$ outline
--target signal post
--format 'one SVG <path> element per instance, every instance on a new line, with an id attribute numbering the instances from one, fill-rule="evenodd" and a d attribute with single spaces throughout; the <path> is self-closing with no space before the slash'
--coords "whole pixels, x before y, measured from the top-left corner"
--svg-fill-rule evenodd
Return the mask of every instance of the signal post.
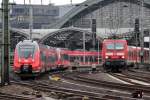
<path id="1" fill-rule="evenodd" d="M 10 66 L 9 62 L 10 64 L 9 59 L 9 54 L 10 48 L 9 50 L 10 43 L 10 39 L 9 26 L 8 28 L 9 24 L 8 15 L 9 11 L 8 8 L 8 4 L 9 0 L 2 0 L 2 13 L 3 17 L 1 18 L 3 18 L 2 31 L 3 35 L 2 36 L 2 45 L 1 43 L 2 47 L 2 59 L 1 74 L 1 85 L 3 86 L 9 84 L 9 64 Z"/>

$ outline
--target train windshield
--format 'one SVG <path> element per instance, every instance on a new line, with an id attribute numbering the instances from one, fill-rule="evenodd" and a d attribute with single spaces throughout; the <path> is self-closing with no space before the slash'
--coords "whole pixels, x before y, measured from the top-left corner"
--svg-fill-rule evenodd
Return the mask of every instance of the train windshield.
<path id="1" fill-rule="evenodd" d="M 107 44 L 106 47 L 108 50 L 113 50 L 115 48 L 114 44 Z"/>
<path id="2" fill-rule="evenodd" d="M 117 50 L 124 49 L 124 44 L 120 43 L 116 43 L 115 46 L 116 51 Z"/>
<path id="3" fill-rule="evenodd" d="M 30 45 L 23 45 L 19 47 L 19 57 L 21 58 L 25 58 L 25 59 L 29 58 L 33 58 L 34 57 L 34 53 L 35 47 Z"/>
<path id="4" fill-rule="evenodd" d="M 124 44 L 122 43 L 110 43 L 112 44 L 107 44 L 106 47 L 108 50 L 113 50 L 114 49 L 119 50 L 124 49 Z"/>

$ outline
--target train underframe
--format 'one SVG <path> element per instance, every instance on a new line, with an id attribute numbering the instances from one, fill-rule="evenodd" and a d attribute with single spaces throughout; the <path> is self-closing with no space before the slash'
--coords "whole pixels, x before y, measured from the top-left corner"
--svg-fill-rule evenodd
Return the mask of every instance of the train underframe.
<path id="1" fill-rule="evenodd" d="M 34 78 L 38 76 L 43 73 L 50 71 L 54 72 L 55 71 L 63 71 L 67 69 L 68 67 L 69 66 L 64 67 L 64 65 L 59 65 L 52 67 L 51 66 L 49 70 L 46 70 L 46 67 L 43 67 L 43 69 L 36 69 L 36 70 L 32 68 L 32 65 L 20 65 L 22 66 L 18 69 L 16 69 L 15 73 L 18 74 L 21 79 L 32 78 Z"/>
<path id="2" fill-rule="evenodd" d="M 106 60 L 103 65 L 104 69 L 107 71 L 115 72 L 119 72 L 122 70 L 120 69 L 125 69 L 127 65 L 127 62 L 124 60 Z"/>
<path id="3" fill-rule="evenodd" d="M 37 76 L 39 76 L 40 72 L 40 70 L 36 69 L 38 70 L 33 69 L 32 66 L 33 65 L 22 65 L 17 69 L 16 68 L 15 73 L 22 79 L 33 78 L 33 79 Z"/>

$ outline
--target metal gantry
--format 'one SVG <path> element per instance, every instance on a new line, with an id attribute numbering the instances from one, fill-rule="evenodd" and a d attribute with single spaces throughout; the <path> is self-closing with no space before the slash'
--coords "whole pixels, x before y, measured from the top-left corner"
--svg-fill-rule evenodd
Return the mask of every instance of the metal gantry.
<path id="1" fill-rule="evenodd" d="M 143 57 L 144 53 L 144 50 L 143 52 L 144 46 L 144 29 L 143 24 L 144 18 L 143 20 L 144 14 L 144 0 L 140 0 L 141 9 L 140 14 L 139 18 L 140 16 L 140 22 L 141 32 L 141 36 L 140 40 L 142 41 L 140 41 L 141 45 L 140 43 L 141 49 L 141 53 L 140 54 L 141 58 L 141 62 L 143 65 L 144 61 Z"/>
<path id="2" fill-rule="evenodd" d="M 30 32 L 30 41 L 32 39 L 32 35 L 33 23 L 33 10 L 31 2 L 31 0 L 29 0 L 30 4 L 30 10 L 29 8 L 30 14 L 29 13 L 30 18 L 30 22 L 29 24 Z"/>

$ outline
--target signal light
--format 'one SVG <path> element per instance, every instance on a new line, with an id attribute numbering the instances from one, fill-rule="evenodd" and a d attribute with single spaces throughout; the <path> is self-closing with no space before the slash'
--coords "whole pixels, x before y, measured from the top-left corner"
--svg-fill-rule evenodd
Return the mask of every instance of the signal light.
<path id="1" fill-rule="evenodd" d="M 139 19 L 137 17 L 135 20 L 135 32 L 139 32 Z"/>

